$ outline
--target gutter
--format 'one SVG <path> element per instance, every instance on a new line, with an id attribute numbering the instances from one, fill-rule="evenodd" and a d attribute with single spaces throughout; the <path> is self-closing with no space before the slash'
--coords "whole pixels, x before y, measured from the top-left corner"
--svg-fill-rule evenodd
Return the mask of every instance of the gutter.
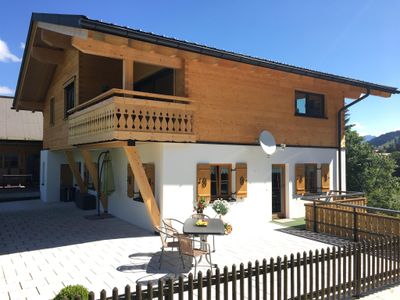
<path id="1" fill-rule="evenodd" d="M 337 139 L 338 159 L 338 173 L 339 178 L 338 187 L 339 192 L 341 193 L 342 189 L 342 148 L 341 143 L 342 131 L 342 113 L 348 109 L 352 106 L 358 103 L 363 100 L 369 96 L 370 96 L 370 88 L 367 88 L 367 92 L 362 96 L 348 104 L 339 109 L 337 116 L 338 124 L 338 135 Z"/>

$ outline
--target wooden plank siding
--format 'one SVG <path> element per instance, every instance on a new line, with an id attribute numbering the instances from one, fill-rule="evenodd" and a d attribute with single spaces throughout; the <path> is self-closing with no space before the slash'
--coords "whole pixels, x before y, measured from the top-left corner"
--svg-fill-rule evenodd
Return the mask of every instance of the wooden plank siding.
<path id="1" fill-rule="evenodd" d="M 65 54 L 64 62 L 57 66 L 47 93 L 43 114 L 43 148 L 55 150 L 60 149 L 68 149 L 72 147 L 67 144 L 68 130 L 68 126 L 66 121 L 64 118 L 64 84 L 75 75 L 77 82 L 79 81 L 78 62 L 79 64 L 78 56 L 78 51 L 74 50 L 67 50 Z M 54 97 L 54 110 L 55 116 L 54 121 L 55 121 L 53 126 L 50 125 L 50 99 Z M 75 83 L 76 101 L 79 94 L 79 85 Z"/>
<path id="2" fill-rule="evenodd" d="M 45 127 L 44 132 L 44 147 L 52 149 L 66 149 L 71 147 L 67 142 L 67 128 L 64 119 L 63 83 L 76 74 L 78 82 L 76 85 L 77 103 L 83 103 L 108 88 L 119 88 L 123 86 L 124 73 L 121 59 L 134 59 L 133 55 L 124 56 L 131 48 L 132 53 L 140 53 L 137 61 L 152 61 L 162 58 L 161 62 L 182 61 L 178 75 L 184 77 L 184 85 L 178 93 L 193 100 L 196 111 L 194 119 L 196 142 L 211 142 L 257 144 L 259 133 L 263 130 L 269 130 L 274 136 L 278 144 L 283 143 L 289 145 L 335 147 L 337 142 L 337 112 L 343 104 L 344 97 L 355 98 L 359 96 L 363 89 L 338 83 L 230 61 L 148 43 L 89 31 L 88 42 L 101 41 L 100 45 L 106 44 L 102 58 L 80 53 L 76 50 L 66 50 L 64 62 L 57 67 L 48 91 L 44 112 Z M 311 118 L 295 116 L 295 90 L 325 94 L 325 118 Z M 50 97 L 55 97 L 56 123 L 54 127 L 49 127 L 49 101 Z M 74 38 L 80 46 L 85 45 L 85 40 Z M 103 51 L 101 47 L 96 49 L 96 53 Z M 118 51 L 118 61 L 113 50 Z"/>

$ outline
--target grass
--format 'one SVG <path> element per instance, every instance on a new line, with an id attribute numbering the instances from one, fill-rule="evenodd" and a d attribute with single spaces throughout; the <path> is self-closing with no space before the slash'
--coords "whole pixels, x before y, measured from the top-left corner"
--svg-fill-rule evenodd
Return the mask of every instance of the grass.
<path id="1" fill-rule="evenodd" d="M 290 220 L 292 221 L 286 222 L 280 222 L 277 220 L 273 220 L 272 222 L 288 228 L 301 229 L 305 229 L 305 222 L 304 217 L 300 217 L 302 218 L 297 218 Z"/>

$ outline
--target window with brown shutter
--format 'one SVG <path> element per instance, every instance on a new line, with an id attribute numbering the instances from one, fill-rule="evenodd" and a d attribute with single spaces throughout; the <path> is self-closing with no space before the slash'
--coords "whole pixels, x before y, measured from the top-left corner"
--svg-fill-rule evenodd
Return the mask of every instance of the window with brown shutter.
<path id="1" fill-rule="evenodd" d="M 247 197 L 247 164 L 245 163 L 237 163 L 235 168 L 236 170 L 236 195 L 238 199 Z"/>
<path id="2" fill-rule="evenodd" d="M 296 194 L 301 195 L 303 195 L 305 192 L 305 165 L 303 164 L 296 164 L 295 167 L 296 186 Z"/>
<path id="3" fill-rule="evenodd" d="M 330 164 L 321 164 L 321 191 L 324 192 L 329 192 L 330 190 Z"/>
<path id="4" fill-rule="evenodd" d="M 206 198 L 207 201 L 211 200 L 211 172 L 210 165 L 208 164 L 198 164 L 197 167 L 197 199 L 198 201 L 202 197 Z"/>

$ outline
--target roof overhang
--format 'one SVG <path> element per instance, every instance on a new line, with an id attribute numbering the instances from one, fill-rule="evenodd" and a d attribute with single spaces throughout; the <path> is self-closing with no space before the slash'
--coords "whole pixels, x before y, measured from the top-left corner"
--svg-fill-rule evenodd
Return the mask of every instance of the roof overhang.
<path id="1" fill-rule="evenodd" d="M 338 83 L 354 87 L 347 97 L 357 99 L 360 94 L 370 90 L 371 95 L 387 97 L 400 92 L 397 88 L 326 73 L 268 60 L 222 50 L 158 35 L 112 24 L 90 19 L 82 15 L 44 14 L 40 13 L 33 13 L 32 15 L 18 81 L 13 105 L 16 109 L 31 109 L 37 107 L 37 111 L 44 108 L 38 103 L 43 103 L 50 82 L 57 64 L 62 61 L 63 51 L 70 46 L 70 37 L 76 37 L 83 38 L 87 37 L 88 31 L 95 31 L 164 46 L 214 57 L 266 68 Z M 24 79 L 31 76 L 35 73 L 35 82 L 29 82 Z M 28 108 L 25 103 L 30 103 Z"/>

